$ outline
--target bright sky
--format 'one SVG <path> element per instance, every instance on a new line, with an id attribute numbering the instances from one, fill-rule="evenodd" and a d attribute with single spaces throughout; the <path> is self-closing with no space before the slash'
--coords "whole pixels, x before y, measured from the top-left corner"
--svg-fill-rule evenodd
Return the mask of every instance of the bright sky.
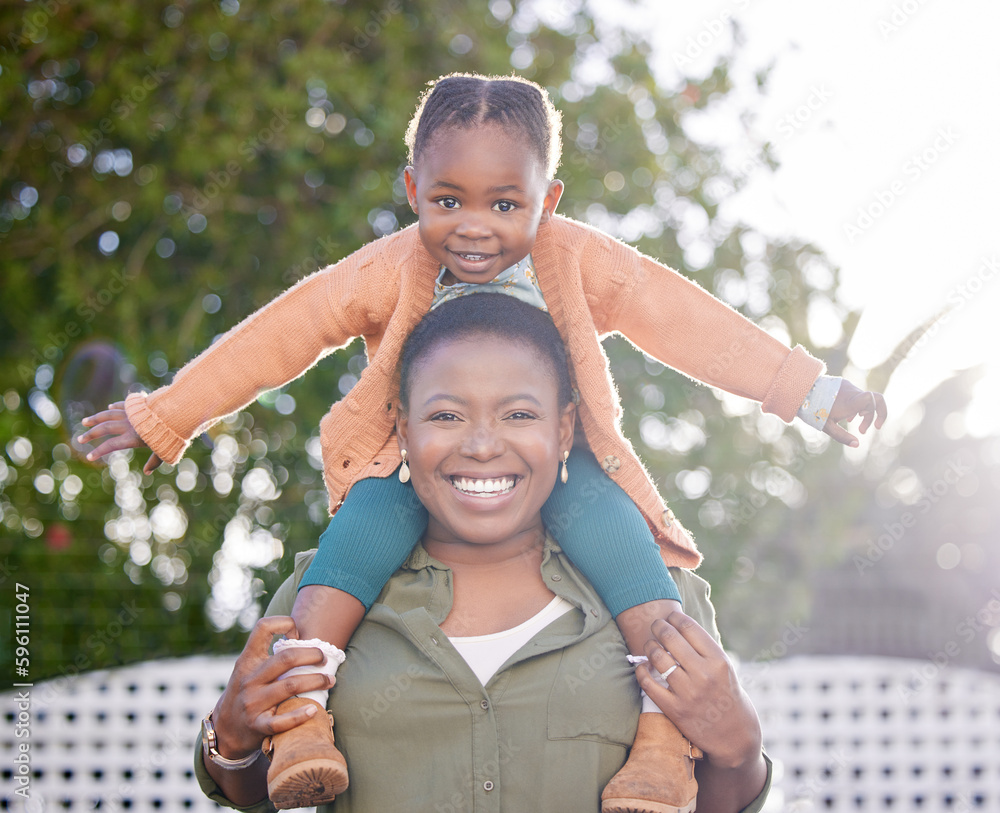
<path id="1" fill-rule="evenodd" d="M 1000 433 L 1000 361 L 996 356 L 1000 335 L 1000 160 L 1000 55 L 994 41 L 1000 26 L 1000 4 L 983 0 L 948 5 L 938 0 L 846 1 L 835 4 L 796 3 L 791 0 L 738 0 L 698 4 L 666 0 L 645 0 L 649 11 L 641 15 L 643 28 L 656 30 L 654 71 L 665 86 L 675 87 L 681 73 L 702 77 L 733 42 L 727 19 L 735 16 L 745 33 L 735 77 L 748 88 L 756 70 L 775 62 L 765 99 L 752 105 L 756 118 L 750 137 L 758 143 L 772 141 L 782 165 L 776 175 L 753 172 L 747 189 L 728 203 L 724 211 L 776 236 L 793 235 L 812 240 L 841 268 L 843 300 L 864 313 L 851 348 L 852 361 L 862 370 L 882 362 L 908 331 L 949 302 L 955 310 L 900 369 L 887 394 L 896 415 L 953 370 L 988 362 L 988 373 L 966 415 L 965 425 L 973 434 Z M 753 146 L 734 116 L 721 114 L 698 136 L 729 147 L 737 163 Z M 596 3 L 600 13 L 613 13 L 611 3 Z M 743 108 L 755 96 L 743 93 Z"/>

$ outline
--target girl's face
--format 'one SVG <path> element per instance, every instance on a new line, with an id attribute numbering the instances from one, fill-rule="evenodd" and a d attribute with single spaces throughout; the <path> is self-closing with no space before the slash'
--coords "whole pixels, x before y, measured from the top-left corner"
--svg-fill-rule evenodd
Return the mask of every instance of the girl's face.
<path id="1" fill-rule="evenodd" d="M 572 447 L 574 406 L 559 408 L 556 380 L 549 361 L 528 346 L 483 335 L 440 343 L 419 361 L 412 377 L 407 410 L 400 413 L 397 429 L 401 448 L 407 449 L 413 489 L 430 514 L 425 544 L 430 552 L 447 550 L 452 557 L 469 551 L 476 558 L 490 555 L 483 550 L 488 545 L 498 555 L 537 542 L 543 527 L 540 512 L 553 487 L 562 453 Z"/>
<path id="2" fill-rule="evenodd" d="M 562 181 L 547 181 L 542 163 L 520 132 L 510 132 L 495 124 L 464 129 L 449 127 L 438 130 L 422 153 L 417 167 L 407 167 L 404 177 L 410 205 L 418 215 L 421 240 L 434 259 L 449 270 L 454 280 L 484 284 L 525 257 L 532 250 L 538 225 L 548 219 L 555 209 L 563 188 Z"/>

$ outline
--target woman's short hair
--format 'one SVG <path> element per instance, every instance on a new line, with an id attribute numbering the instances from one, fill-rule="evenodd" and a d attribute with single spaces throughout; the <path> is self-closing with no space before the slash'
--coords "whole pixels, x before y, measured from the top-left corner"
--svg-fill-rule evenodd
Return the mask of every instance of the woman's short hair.
<path id="1" fill-rule="evenodd" d="M 405 343 L 399 362 L 400 398 L 402 408 L 406 411 L 414 371 L 433 349 L 446 342 L 480 337 L 491 338 L 528 347 L 547 363 L 558 390 L 558 402 L 561 409 L 572 401 L 572 388 L 568 361 L 564 343 L 550 316 L 537 308 L 505 294 L 475 293 L 449 300 L 428 313 L 416 327 Z"/>

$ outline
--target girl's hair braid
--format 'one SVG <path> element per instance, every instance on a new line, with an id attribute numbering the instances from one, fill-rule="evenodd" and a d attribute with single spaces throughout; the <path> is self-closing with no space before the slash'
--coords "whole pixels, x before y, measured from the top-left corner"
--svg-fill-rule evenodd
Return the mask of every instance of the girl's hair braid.
<path id="1" fill-rule="evenodd" d="M 504 77 L 457 73 L 438 78 L 422 95 L 415 113 L 408 126 L 404 140 L 409 150 L 408 163 L 415 165 L 435 132 L 443 127 L 471 128 L 489 123 L 497 123 L 506 128 L 519 128 L 528 139 L 545 168 L 549 179 L 554 177 L 561 155 L 561 116 L 552 103 L 545 89 L 530 81 L 516 76 Z"/>

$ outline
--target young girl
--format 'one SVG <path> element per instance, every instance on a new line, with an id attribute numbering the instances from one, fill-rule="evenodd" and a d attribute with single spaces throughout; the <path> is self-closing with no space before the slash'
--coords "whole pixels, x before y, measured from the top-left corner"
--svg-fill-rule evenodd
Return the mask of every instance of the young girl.
<path id="1" fill-rule="evenodd" d="M 144 470 L 179 460 L 190 441 L 210 424 L 250 403 L 261 391 L 281 386 L 309 369 L 320 357 L 362 335 L 370 361 L 359 382 L 320 422 L 325 478 L 333 516 L 292 611 L 299 638 L 324 641 L 332 674 L 358 622 L 423 532 L 427 516 L 407 485 L 406 449 L 399 449 L 394 432 L 397 399 L 396 364 L 404 340 L 426 312 L 447 299 L 481 291 L 500 291 L 549 311 L 567 346 L 579 404 L 578 423 L 586 440 L 562 461 L 561 482 L 543 510 L 545 523 L 615 616 L 630 652 L 642 656 L 652 622 L 679 608 L 679 595 L 665 566 L 695 567 L 701 559 L 692 540 L 667 507 L 619 427 L 620 408 L 599 338 L 618 330 L 650 356 L 709 385 L 762 402 L 762 408 L 790 422 L 798 413 L 843 443 L 858 442 L 836 422 L 864 415 L 861 431 L 886 418 L 882 396 L 821 375 L 824 366 L 798 346 L 791 350 L 683 276 L 595 229 L 554 214 L 563 186 L 554 176 L 560 153 L 560 119 L 543 89 L 522 79 L 453 75 L 438 80 L 422 99 L 406 134 L 410 164 L 405 171 L 406 194 L 419 221 L 308 277 L 234 328 L 176 374 L 172 383 L 149 394 L 138 393 L 87 420 L 81 443 L 107 437 L 87 458 L 146 445 L 154 451 Z M 691 773 L 681 768 L 661 784 L 652 769 L 691 747 L 655 705 L 646 701 L 631 759 L 605 790 L 603 811 L 682 811 L 692 809 L 697 788 Z M 332 743 L 317 745 L 307 722 L 326 702 L 322 697 L 287 701 L 300 705 L 299 726 L 275 736 L 267 790 L 277 807 L 298 807 L 326 801 L 346 786 L 346 765 Z M 451 487 L 472 493 L 517 490 L 516 477 L 485 481 L 452 477 Z M 232 762 L 221 746 L 213 759 Z"/>

